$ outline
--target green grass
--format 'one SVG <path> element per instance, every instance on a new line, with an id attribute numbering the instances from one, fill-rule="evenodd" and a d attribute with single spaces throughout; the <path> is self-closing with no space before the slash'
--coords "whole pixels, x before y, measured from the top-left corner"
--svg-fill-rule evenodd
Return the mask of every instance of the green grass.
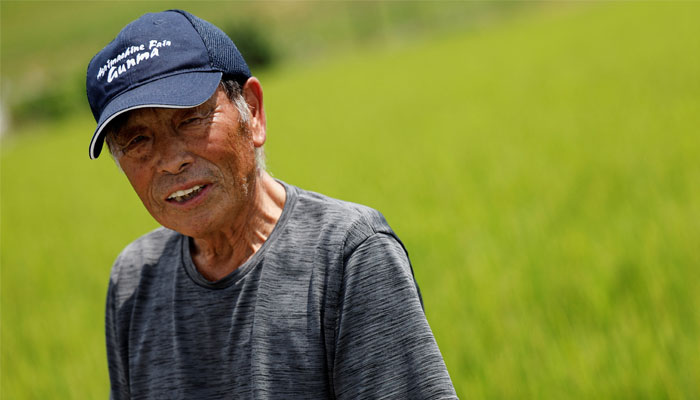
<path id="1" fill-rule="evenodd" d="M 396 49 L 359 52 L 311 66 L 289 66 L 262 77 L 268 116 L 268 163 L 275 176 L 302 187 L 373 206 L 382 211 L 407 246 L 423 293 L 428 317 L 460 398 L 700 398 L 700 292 L 696 287 L 700 279 L 700 112 L 700 5 L 691 2 L 581 4 L 542 7 L 504 23 Z M 104 398 L 108 387 L 102 325 L 104 299 L 110 262 L 127 242 L 155 226 L 108 157 L 92 162 L 87 159 L 88 138 L 94 125 L 87 114 L 3 141 L 2 154 L 2 257 L 2 398 Z"/>

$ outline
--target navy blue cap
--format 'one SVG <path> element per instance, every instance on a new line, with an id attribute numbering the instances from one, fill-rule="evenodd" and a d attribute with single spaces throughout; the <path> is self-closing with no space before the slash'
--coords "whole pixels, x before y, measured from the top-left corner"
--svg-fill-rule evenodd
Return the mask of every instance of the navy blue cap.
<path id="1" fill-rule="evenodd" d="M 212 24 L 182 10 L 169 10 L 163 12 L 146 14 L 124 27 L 114 40 L 98 53 L 88 64 L 86 84 L 88 100 L 97 125 L 90 144 L 89 153 L 91 159 L 97 158 L 103 147 L 105 128 L 110 121 L 120 114 L 134 109 L 147 107 L 188 108 L 201 104 L 212 96 L 224 74 L 243 84 L 251 75 L 248 67 L 232 40 L 223 32 Z"/>

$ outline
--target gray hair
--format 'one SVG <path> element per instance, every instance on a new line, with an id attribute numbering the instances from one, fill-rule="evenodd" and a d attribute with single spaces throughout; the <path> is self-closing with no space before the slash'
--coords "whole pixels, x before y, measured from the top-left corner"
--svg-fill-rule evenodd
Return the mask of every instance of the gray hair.
<path id="1" fill-rule="evenodd" d="M 244 124 L 250 123 L 251 113 L 247 103 L 242 93 L 242 89 L 239 83 L 235 80 L 224 77 L 220 83 L 221 86 L 238 111 L 239 115 L 239 123 Z M 115 141 L 115 134 L 126 121 L 127 114 L 122 114 L 113 120 L 105 129 L 108 129 L 105 138 L 105 142 L 109 148 L 110 154 L 118 168 L 122 171 L 117 154 L 119 147 Z M 263 146 L 255 147 L 255 155 L 256 167 L 259 173 L 266 170 L 266 158 Z"/>
<path id="2" fill-rule="evenodd" d="M 239 83 L 232 79 L 224 77 L 220 84 L 231 101 L 233 102 L 237 109 L 239 114 L 239 123 L 244 124 L 250 123 L 251 113 L 247 103 L 242 93 L 242 89 Z M 266 158 L 263 146 L 255 147 L 255 159 L 258 172 L 266 171 Z"/>

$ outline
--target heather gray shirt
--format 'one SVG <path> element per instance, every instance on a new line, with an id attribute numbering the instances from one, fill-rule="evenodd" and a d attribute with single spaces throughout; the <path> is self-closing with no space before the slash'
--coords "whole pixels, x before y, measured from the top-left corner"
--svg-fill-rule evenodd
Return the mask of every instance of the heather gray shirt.
<path id="1" fill-rule="evenodd" d="M 340 201 L 284 184 L 288 196 L 283 212 L 269 238 L 251 258 L 225 278 L 212 283 L 199 274 L 190 255 L 190 238 L 162 227 L 134 241 L 119 255 L 112 269 L 106 309 L 106 335 L 112 398 L 118 399 L 212 399 L 241 398 L 318 399 L 327 398 L 350 399 L 385 398 L 412 399 L 456 398 L 455 393 L 440 353 L 423 312 L 421 299 L 405 249 L 379 212 L 363 206 Z"/>

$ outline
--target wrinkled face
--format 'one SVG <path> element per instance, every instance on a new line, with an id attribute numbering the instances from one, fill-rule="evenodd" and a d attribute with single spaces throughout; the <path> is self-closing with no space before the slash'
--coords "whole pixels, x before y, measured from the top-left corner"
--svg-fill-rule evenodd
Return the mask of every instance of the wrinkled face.
<path id="1" fill-rule="evenodd" d="M 235 218 L 246 211 L 253 201 L 256 173 L 254 150 L 255 145 L 248 125 L 239 121 L 239 112 L 220 87 L 209 100 L 197 107 L 185 109 L 148 108 L 133 110 L 115 136 L 116 152 L 119 163 L 139 197 L 152 216 L 162 225 L 191 237 L 200 237 L 230 225 Z"/>

